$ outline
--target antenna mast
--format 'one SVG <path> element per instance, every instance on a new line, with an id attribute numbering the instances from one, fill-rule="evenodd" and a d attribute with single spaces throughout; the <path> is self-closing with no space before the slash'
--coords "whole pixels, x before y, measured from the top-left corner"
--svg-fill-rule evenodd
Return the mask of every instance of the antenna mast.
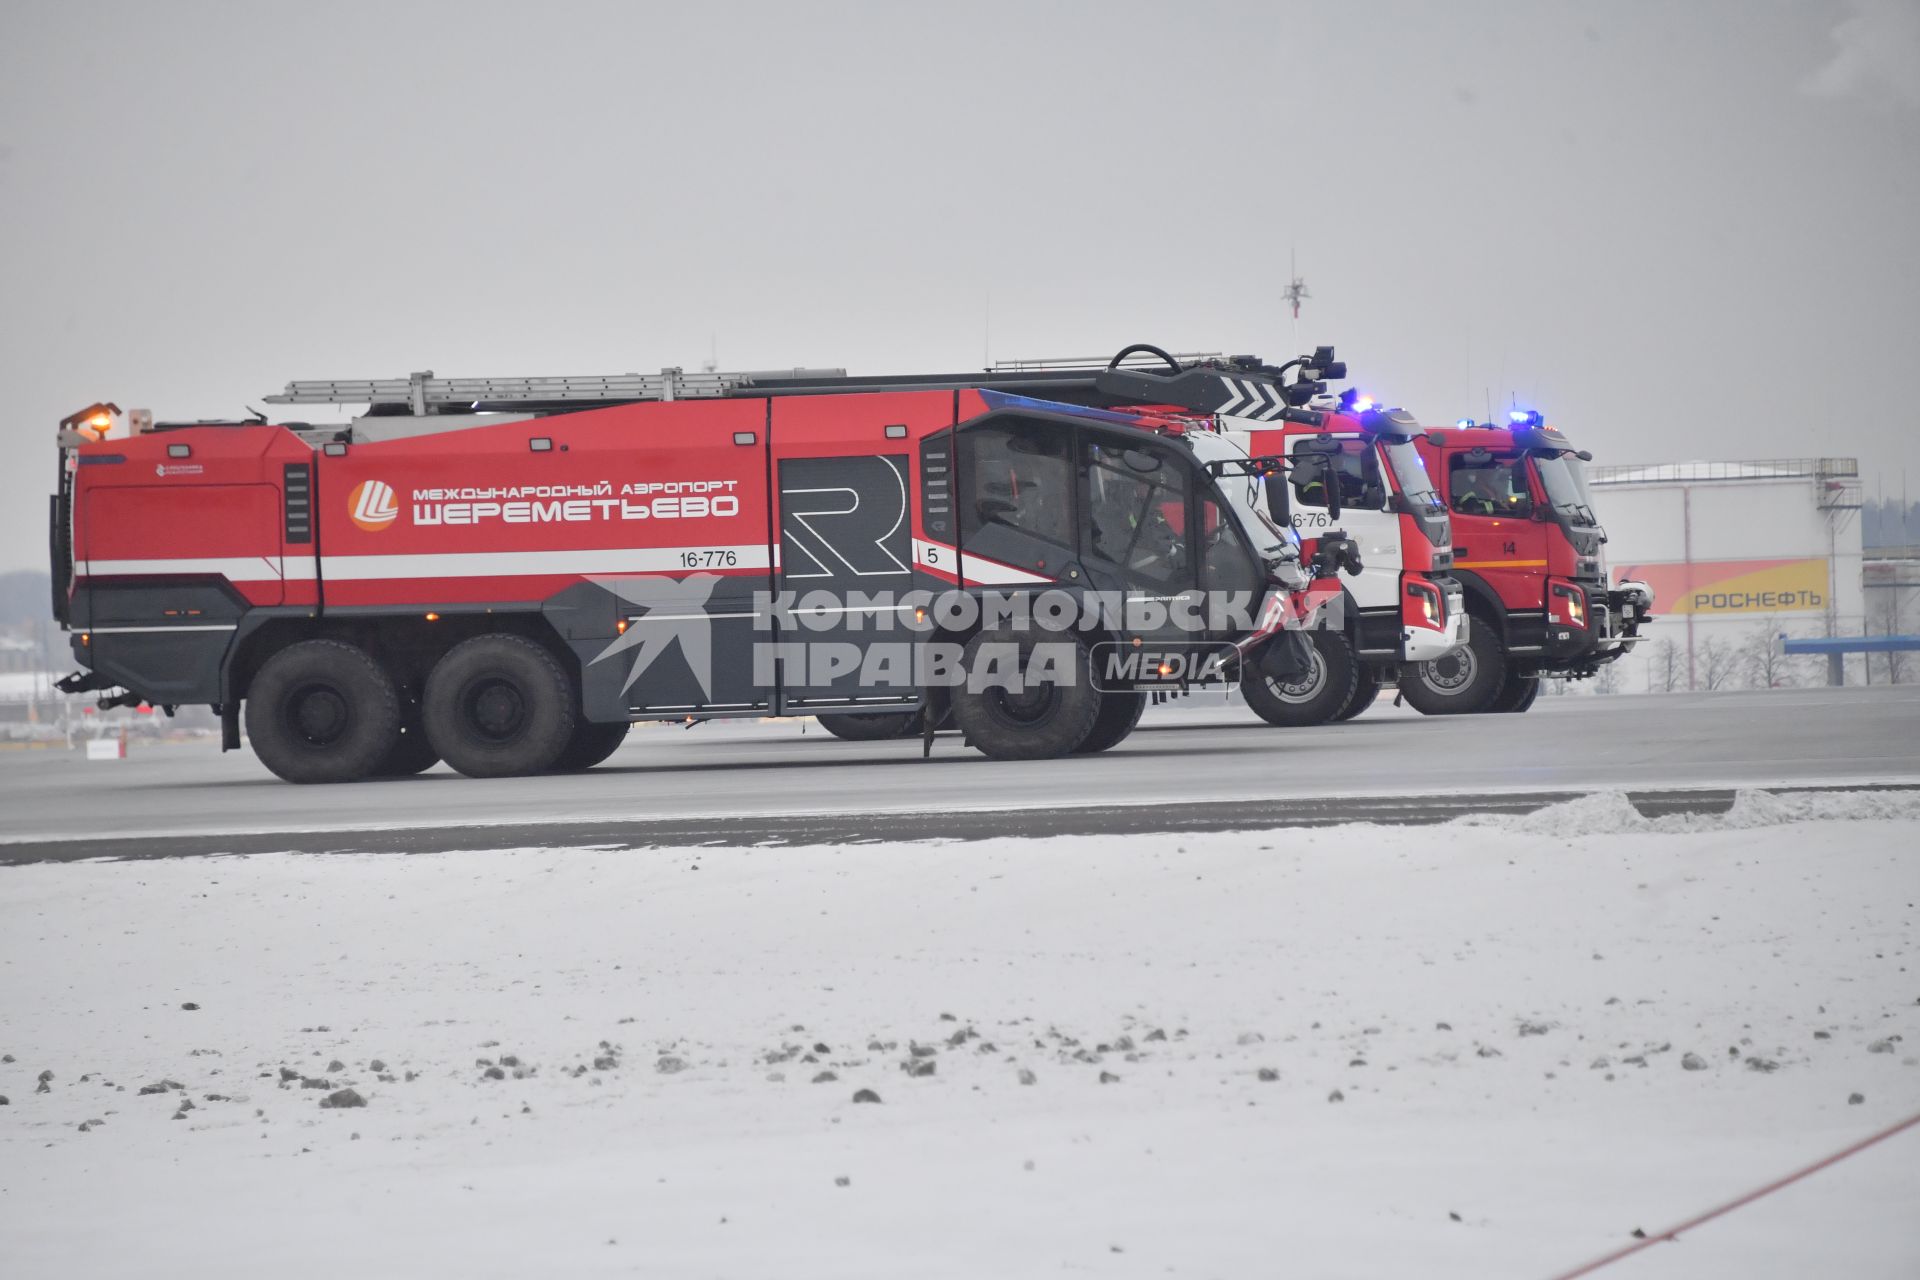
<path id="1" fill-rule="evenodd" d="M 1297 273 L 1297 254 L 1290 248 L 1290 282 L 1285 290 L 1284 295 L 1291 307 L 1293 325 L 1293 351 L 1301 351 L 1298 324 L 1302 301 L 1311 296 L 1303 277 Z"/>

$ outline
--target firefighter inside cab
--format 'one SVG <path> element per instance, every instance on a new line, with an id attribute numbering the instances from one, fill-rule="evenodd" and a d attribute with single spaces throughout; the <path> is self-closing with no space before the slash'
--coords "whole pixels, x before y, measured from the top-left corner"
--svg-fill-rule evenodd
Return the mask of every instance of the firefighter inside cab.
<path id="1" fill-rule="evenodd" d="M 1454 459 L 1450 485 L 1453 510 L 1462 514 L 1482 516 L 1506 516 L 1523 519 L 1531 513 L 1531 500 L 1519 457 L 1498 457 L 1476 450 L 1467 455 Z"/>
<path id="2" fill-rule="evenodd" d="M 1385 495 L 1371 447 L 1357 440 L 1319 441 L 1309 438 L 1296 445 L 1295 455 L 1310 454 L 1328 459 L 1322 466 L 1295 470 L 1295 501 L 1301 505 L 1320 509 L 1328 506 L 1328 476 L 1337 477 L 1341 507 L 1375 510 L 1384 505 Z"/>

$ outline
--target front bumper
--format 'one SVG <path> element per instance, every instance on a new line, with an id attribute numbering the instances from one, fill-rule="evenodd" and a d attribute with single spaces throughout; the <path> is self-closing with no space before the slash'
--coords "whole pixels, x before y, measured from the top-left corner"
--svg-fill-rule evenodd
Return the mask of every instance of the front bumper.
<path id="1" fill-rule="evenodd" d="M 1457 583 L 1449 581 L 1444 590 L 1445 611 L 1443 631 L 1421 626 L 1402 626 L 1401 662 L 1409 663 L 1427 662 L 1441 659 L 1457 651 L 1467 643 L 1470 622 L 1462 592 Z"/>
<path id="2" fill-rule="evenodd" d="M 1590 588 L 1588 592 L 1596 660 L 1601 662 L 1612 661 L 1632 651 L 1640 639 L 1639 628 L 1652 619 L 1653 591 L 1645 583 L 1624 581 L 1617 586 L 1604 592 Z"/>
<path id="3" fill-rule="evenodd" d="M 1606 593 L 1606 607 L 1613 622 L 1612 638 L 1618 643 L 1620 653 L 1630 651 L 1639 640 L 1639 627 L 1653 619 L 1654 592 L 1645 582 L 1627 580 L 1620 583 Z"/>
<path id="4" fill-rule="evenodd" d="M 1625 582 L 1611 589 L 1597 583 L 1576 583 L 1585 596 L 1586 626 L 1580 626 L 1548 616 L 1545 623 L 1542 650 L 1546 660 L 1541 671 L 1578 676 L 1592 674 L 1594 670 L 1631 652 L 1640 640 L 1639 628 L 1651 619 L 1652 591 L 1643 583 Z"/>

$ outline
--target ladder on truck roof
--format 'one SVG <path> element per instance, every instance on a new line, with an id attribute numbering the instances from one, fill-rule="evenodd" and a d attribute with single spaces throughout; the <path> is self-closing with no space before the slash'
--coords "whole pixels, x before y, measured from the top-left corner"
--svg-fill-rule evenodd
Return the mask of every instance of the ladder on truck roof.
<path id="1" fill-rule="evenodd" d="M 406 379 L 289 381 L 283 393 L 266 397 L 268 403 L 404 405 L 420 415 L 437 406 L 470 406 L 477 403 L 656 401 L 720 398 L 772 383 L 844 378 L 845 369 L 805 369 L 747 372 L 687 372 L 679 368 L 667 368 L 652 376 L 632 373 L 602 376 L 512 377 L 497 378 L 436 378 L 431 370 L 413 373 Z"/>
<path id="2" fill-rule="evenodd" d="M 277 404 L 368 404 L 376 417 L 396 409 L 418 417 L 509 408 L 536 413 L 626 402 L 972 388 L 997 390 L 1105 407 L 1124 405 L 1168 405 L 1259 420 L 1320 421 L 1318 414 L 1300 407 L 1325 390 L 1324 378 L 1344 378 L 1347 371 L 1328 346 L 1274 368 L 1251 356 L 1174 356 L 1154 347 L 1136 343 L 1105 362 L 1075 358 L 1018 361 L 975 373 L 848 376 L 844 369 L 791 369 L 734 373 L 666 368 L 659 373 L 577 377 L 438 378 L 426 370 L 401 379 L 295 381 L 266 401 Z"/>
<path id="3" fill-rule="evenodd" d="M 1155 362 L 1155 358 L 1144 353 L 1137 352 L 1120 359 L 1116 366 L 1115 361 L 1107 357 L 1051 357 L 1004 359 L 993 362 L 991 367 L 994 372 L 1061 371 L 1103 370 L 1111 367 L 1132 367 Z M 1175 361 L 1190 364 L 1216 362 L 1226 359 L 1222 352 L 1170 353 Z"/>

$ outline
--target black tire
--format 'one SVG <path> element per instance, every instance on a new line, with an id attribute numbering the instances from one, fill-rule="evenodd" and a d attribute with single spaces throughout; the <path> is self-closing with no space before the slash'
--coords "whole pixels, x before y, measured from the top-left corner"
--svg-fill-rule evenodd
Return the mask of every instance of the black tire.
<path id="1" fill-rule="evenodd" d="M 1016 692 L 999 686 L 974 690 L 963 684 L 952 689 L 952 714 L 968 743 L 992 758 L 1015 760 L 1054 758 L 1070 754 L 1091 734 L 1103 701 L 1101 693 L 1091 685 L 1088 647 L 1074 635 L 1063 633 L 1024 634 L 1005 627 L 979 631 L 965 646 L 962 665 L 969 674 L 982 669 L 997 646 L 1016 646 L 1020 674 L 1028 673 L 1037 645 L 1070 645 L 1070 665 L 1065 681 L 1043 681 Z"/>
<path id="2" fill-rule="evenodd" d="M 1510 670 L 1501 689 L 1488 709 L 1491 713 L 1522 713 L 1532 706 L 1539 693 L 1540 681 L 1537 677 L 1527 677 Z"/>
<path id="3" fill-rule="evenodd" d="M 497 777 L 536 774 L 550 771 L 570 744 L 580 718 L 573 681 L 553 655 L 533 641 L 516 635 L 492 634 L 465 640 L 441 657 L 428 676 L 423 699 L 423 712 L 429 739 L 446 763 L 469 777 Z"/>
<path id="4" fill-rule="evenodd" d="M 1360 663 L 1344 634 L 1323 629 L 1309 633 L 1313 665 L 1298 682 L 1283 683 L 1265 674 L 1258 661 L 1246 664 L 1241 683 L 1242 694 L 1251 709 L 1269 724 L 1281 727 L 1305 727 L 1331 722 L 1354 696 L 1361 679 Z"/>
<path id="5" fill-rule="evenodd" d="M 1406 701 L 1426 715 L 1471 714 L 1488 711 L 1505 684 L 1508 666 L 1505 650 L 1494 625 L 1476 614 L 1469 624 L 1467 646 L 1446 658 L 1415 665 L 1400 681 L 1399 688 Z"/>
<path id="6" fill-rule="evenodd" d="M 403 710 L 398 738 L 380 764 L 374 771 L 375 776 L 390 777 L 412 776 L 432 767 L 440 761 L 439 753 L 432 748 L 417 706 Z"/>
<path id="7" fill-rule="evenodd" d="M 1104 693 L 1093 727 L 1086 738 L 1073 750 L 1073 754 L 1093 754 L 1111 749 L 1131 734 L 1143 716 L 1148 700 L 1147 694 L 1143 692 L 1108 691 Z"/>
<path id="8" fill-rule="evenodd" d="M 1343 722 L 1358 717 L 1372 705 L 1378 694 L 1380 687 L 1371 671 L 1363 671 L 1356 685 L 1354 693 L 1347 703 L 1334 717 L 1336 722 Z"/>
<path id="9" fill-rule="evenodd" d="M 850 741 L 877 741 L 901 738 L 916 730 L 920 722 L 919 712 L 905 713 L 868 714 L 821 713 L 815 717 L 820 726 L 835 737 Z"/>
<path id="10" fill-rule="evenodd" d="M 623 743 L 631 726 L 629 722 L 593 722 L 582 719 L 576 723 L 573 736 L 553 766 L 554 772 L 578 772 L 592 768 L 608 759 Z"/>
<path id="11" fill-rule="evenodd" d="M 391 677 L 368 653 L 356 646 L 335 640 L 310 640 L 291 645 L 271 657 L 253 678 L 245 704 L 247 731 L 255 754 L 274 774 L 293 783 L 324 783 L 354 781 L 374 774 L 398 740 L 401 717 L 400 700 Z"/>

